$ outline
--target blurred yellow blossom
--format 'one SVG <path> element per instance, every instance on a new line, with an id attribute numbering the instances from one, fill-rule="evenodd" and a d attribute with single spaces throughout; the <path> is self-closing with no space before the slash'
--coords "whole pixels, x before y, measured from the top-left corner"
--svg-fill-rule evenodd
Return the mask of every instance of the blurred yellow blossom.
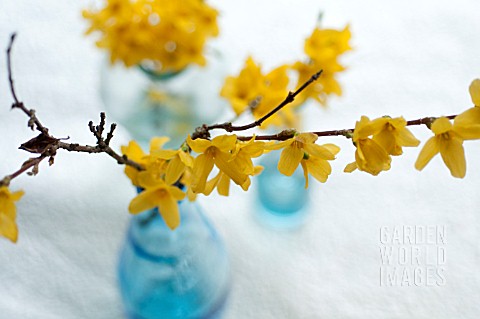
<path id="1" fill-rule="evenodd" d="M 447 117 L 442 117 L 435 120 L 431 126 L 431 130 L 435 135 L 428 140 L 421 151 L 415 164 L 415 169 L 422 170 L 436 154 L 440 153 L 444 162 L 450 171 L 452 176 L 459 178 L 463 178 L 466 173 L 466 164 L 463 145 L 463 140 L 456 131 L 454 126 Z"/>
<path id="2" fill-rule="evenodd" d="M 343 171 L 349 173 L 357 169 L 369 173 L 376 176 L 382 171 L 390 170 L 391 158 L 385 149 L 375 141 L 368 137 L 380 133 L 384 126 L 381 122 L 370 121 L 369 117 L 362 116 L 360 121 L 357 121 L 352 139 L 356 147 L 355 158 L 355 162 L 348 164 Z"/>
<path id="3" fill-rule="evenodd" d="M 252 102 L 258 98 L 260 93 L 263 79 L 260 66 L 256 64 L 252 57 L 248 57 L 243 68 L 237 77 L 231 76 L 226 77 L 224 84 L 219 95 L 228 99 L 235 113 L 238 115 L 244 112 Z"/>
<path id="4" fill-rule="evenodd" d="M 0 189 L 0 235 L 7 238 L 13 242 L 17 242 L 18 236 L 18 229 L 16 223 L 16 209 L 15 202 L 19 200 L 24 195 L 24 191 L 19 191 L 11 193 L 7 186 L 1 186 Z"/>
<path id="5" fill-rule="evenodd" d="M 262 73 L 261 67 L 250 57 L 248 57 L 243 68 L 237 77 L 231 76 L 227 77 L 221 90 L 220 95 L 228 100 L 236 114 L 239 115 L 249 109 L 253 115 L 257 119 L 261 118 L 273 109 L 284 100 L 288 92 L 288 86 L 290 81 L 287 73 L 289 68 L 289 65 L 282 65 L 274 69 L 270 72 L 266 74 Z M 298 122 L 295 115 L 292 110 L 292 106 L 290 105 L 285 107 L 280 111 L 269 118 L 260 127 L 265 128 L 270 125 L 275 125 L 279 126 L 283 124 L 290 126 L 295 126 Z"/>
<path id="6" fill-rule="evenodd" d="M 218 12 L 202 0 L 161 0 L 157 1 L 145 0 L 106 0 L 105 6 L 99 10 L 84 10 L 83 17 L 91 22 L 87 34 L 97 31 L 101 33 L 100 39 L 96 42 L 97 46 L 108 50 L 110 54 L 110 59 L 112 63 L 118 60 L 122 61 L 127 67 L 139 64 L 145 61 L 154 62 L 156 71 L 161 72 L 176 72 L 181 70 L 191 63 L 202 65 L 206 62 L 203 53 L 207 39 L 218 35 L 217 17 Z"/>
<path id="7" fill-rule="evenodd" d="M 297 62 L 293 64 L 292 68 L 298 72 L 298 86 L 305 82 L 314 74 L 320 70 L 323 70 L 321 77 L 314 83 L 304 90 L 297 99 L 296 105 L 303 103 L 307 98 L 312 98 L 324 106 L 327 100 L 328 95 L 335 94 L 339 96 L 342 94 L 342 88 L 334 76 L 339 72 L 343 71 L 345 68 L 340 64 L 339 59 L 342 54 L 352 49 L 349 43 L 351 37 L 351 33 L 348 25 L 342 30 L 315 28 L 311 35 L 305 41 L 304 50 L 309 58 L 306 62 Z"/>

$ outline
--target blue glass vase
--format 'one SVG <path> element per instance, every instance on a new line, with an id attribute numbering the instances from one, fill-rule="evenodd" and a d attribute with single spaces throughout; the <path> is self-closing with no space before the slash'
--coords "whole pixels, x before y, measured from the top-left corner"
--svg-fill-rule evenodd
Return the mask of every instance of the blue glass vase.
<path id="1" fill-rule="evenodd" d="M 179 205 L 181 225 L 173 231 L 168 228 L 156 209 L 139 214 L 132 217 L 120 257 L 118 270 L 121 295 L 125 306 L 127 317 L 131 319 L 184 318 L 212 319 L 221 317 L 227 298 L 230 287 L 230 278 L 228 258 L 221 239 L 211 224 L 206 218 L 197 204 L 183 200 Z"/>
<path id="2" fill-rule="evenodd" d="M 305 187 L 305 181 L 301 167 L 298 167 L 292 176 L 286 176 L 280 173 L 277 167 L 280 157 L 281 151 L 273 151 L 263 156 L 259 164 L 265 168 L 256 180 L 258 180 L 256 205 L 255 213 L 260 222 L 274 228 L 294 228 L 299 226 L 305 222 L 309 206 L 309 191 Z"/>
<path id="3" fill-rule="evenodd" d="M 225 74 L 225 69 L 220 55 L 216 54 L 210 58 L 208 64 L 204 67 L 192 65 L 178 72 L 157 73 L 147 66 L 141 66 L 126 68 L 120 65 L 112 65 L 105 63 L 101 70 L 100 93 L 107 113 L 111 118 L 127 129 L 133 138 L 143 146 L 148 146 L 149 140 L 155 136 L 169 136 L 171 139 L 167 147 L 178 147 L 185 139 L 187 135 L 192 133 L 198 125 L 214 123 L 226 108 L 226 102 L 219 98 L 219 93 Z"/>

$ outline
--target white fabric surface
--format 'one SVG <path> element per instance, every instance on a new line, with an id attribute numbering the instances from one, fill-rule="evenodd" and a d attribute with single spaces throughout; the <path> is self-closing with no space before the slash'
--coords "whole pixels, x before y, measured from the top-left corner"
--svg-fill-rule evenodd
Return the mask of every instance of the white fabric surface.
<path id="1" fill-rule="evenodd" d="M 261 226 L 252 217 L 252 195 L 235 191 L 232 197 L 201 200 L 202 205 L 225 238 L 231 258 L 234 283 L 226 318 L 478 318 L 480 311 L 480 266 L 479 230 L 480 142 L 466 142 L 467 176 L 462 181 L 452 178 L 438 156 L 420 174 L 412 166 L 420 149 L 406 149 L 404 157 L 394 158 L 391 170 L 376 177 L 356 172 L 349 175 L 342 173 L 344 165 L 353 160 L 354 151 L 350 141 L 332 137 L 324 141 L 338 143 L 343 148 L 333 165 L 334 173 L 326 184 L 312 187 L 313 207 L 306 226 L 293 231 L 279 232 Z M 477 0 L 368 1 L 338 0 L 314 0 L 212 1 L 221 12 L 221 38 L 217 41 L 230 61 L 231 73 L 237 73 L 247 55 L 252 54 L 267 69 L 302 57 L 303 40 L 311 31 L 319 12 L 323 10 L 325 26 L 341 27 L 350 22 L 355 50 L 343 59 L 349 69 L 341 78 L 345 97 L 332 100 L 329 110 L 314 108 L 309 113 L 308 128 L 323 129 L 350 128 L 360 116 L 402 115 L 409 119 L 458 113 L 471 106 L 468 88 L 471 80 L 480 76 L 480 6 Z M 26 195 L 18 206 L 19 240 L 17 246 L 0 239 L 0 318 L 70 319 L 79 318 L 104 319 L 121 317 L 122 309 L 116 288 L 115 269 L 117 253 L 128 217 L 127 206 L 135 192 L 119 166 L 106 156 L 62 153 L 51 168 L 44 164 L 35 178 L 23 176 L 12 183 L 12 189 L 25 189 Z M 93 47 L 93 39 L 82 37 L 85 26 L 79 11 L 92 1 L 53 1 L 0 0 L 0 47 L 6 47 L 10 32 L 17 31 L 19 36 L 14 49 L 14 70 L 18 93 L 27 106 L 36 109 L 40 118 L 56 136 L 68 136 L 79 143 L 94 143 L 86 125 L 90 119 L 96 120 L 102 107 L 98 94 L 99 66 L 103 55 Z M 380 255 L 379 231 L 382 226 L 443 225 L 447 228 L 445 286 L 380 287 L 379 283 Z M 18 111 L 9 112 L 10 100 L 3 52 L 0 61 L 0 176 L 10 173 L 29 155 L 16 148 L 34 135 L 26 127 L 26 118 Z M 128 134 L 120 128 L 113 141 L 116 147 L 128 141 Z M 414 133 L 424 141 L 430 135 L 424 128 L 414 128 Z"/>

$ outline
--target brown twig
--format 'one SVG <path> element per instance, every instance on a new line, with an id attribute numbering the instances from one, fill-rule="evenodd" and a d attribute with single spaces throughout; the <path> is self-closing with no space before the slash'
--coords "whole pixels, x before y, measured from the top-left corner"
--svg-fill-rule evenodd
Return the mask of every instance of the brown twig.
<path id="1" fill-rule="evenodd" d="M 35 128 L 46 136 L 50 136 L 47 128 L 43 126 L 36 116 L 35 114 L 35 110 L 29 110 L 24 106 L 23 102 L 19 101 L 15 90 L 12 69 L 11 57 L 11 53 L 13 46 L 14 41 L 16 37 L 16 33 L 13 33 L 10 38 L 10 41 L 7 50 L 7 62 L 8 76 L 11 94 L 12 94 L 14 101 L 12 105 L 12 109 L 17 108 L 21 109 L 29 118 L 28 125 L 33 131 Z"/>
<path id="2" fill-rule="evenodd" d="M 49 163 L 51 166 L 54 162 L 54 158 L 58 149 L 62 149 L 70 151 L 89 153 L 106 153 L 117 161 L 118 164 L 127 165 L 131 166 L 138 170 L 144 170 L 143 166 L 136 162 L 129 159 L 127 156 L 116 153 L 109 145 L 112 139 L 116 124 L 112 123 L 105 139 L 103 135 L 106 123 L 106 115 L 102 112 L 100 115 L 100 125 L 94 126 L 92 121 L 88 122 L 90 130 L 97 139 L 97 144 L 93 146 L 87 145 L 81 145 L 74 143 L 66 143 L 61 141 L 62 139 L 56 138 L 49 134 L 49 130 L 38 119 L 33 109 L 30 110 L 25 107 L 24 103 L 19 100 L 15 89 L 12 69 L 11 54 L 16 34 L 11 35 L 9 44 L 7 50 L 7 67 L 10 89 L 14 102 L 12 105 L 12 109 L 18 108 L 24 112 L 29 118 L 28 125 L 31 129 L 40 131 L 39 135 L 22 144 L 19 148 L 32 153 L 41 154 L 37 157 L 31 158 L 24 162 L 18 170 L 0 180 L 0 186 L 8 186 L 11 180 L 26 172 L 31 175 L 37 175 L 39 165 L 45 158 L 49 157 Z"/>
<path id="3" fill-rule="evenodd" d="M 259 119 L 251 123 L 244 125 L 239 126 L 235 126 L 230 122 L 221 123 L 208 126 L 206 125 L 197 128 L 195 132 L 192 135 L 192 139 L 200 138 L 204 138 L 206 139 L 210 137 L 209 131 L 216 129 L 222 129 L 228 132 L 241 131 L 247 130 L 256 127 L 261 126 L 263 123 L 265 121 L 279 111 L 284 107 L 294 101 L 295 97 L 299 94 L 311 84 L 319 78 L 323 71 L 321 70 L 314 74 L 294 92 L 289 92 L 284 100 L 277 106 L 268 113 Z"/>

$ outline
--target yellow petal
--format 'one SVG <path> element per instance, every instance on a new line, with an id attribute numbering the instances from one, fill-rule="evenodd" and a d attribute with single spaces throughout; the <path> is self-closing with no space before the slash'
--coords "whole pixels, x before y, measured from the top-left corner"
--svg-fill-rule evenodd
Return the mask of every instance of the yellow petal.
<path id="1" fill-rule="evenodd" d="M 318 138 L 319 137 L 315 134 L 311 133 L 302 133 L 295 136 L 295 140 L 296 140 L 303 143 L 310 144 L 314 143 Z"/>
<path id="2" fill-rule="evenodd" d="M 338 146 L 334 144 L 329 143 L 327 144 L 320 145 L 330 151 L 333 155 L 337 155 L 340 151 L 340 147 L 338 147 Z"/>
<path id="3" fill-rule="evenodd" d="M 447 140 L 442 138 L 439 147 L 441 156 L 444 162 L 451 172 L 452 176 L 459 178 L 463 178 L 466 173 L 466 164 L 463 145 L 463 140 L 457 137 L 453 137 Z"/>
<path id="4" fill-rule="evenodd" d="M 344 169 L 345 174 L 346 173 L 350 173 L 356 170 L 357 168 L 357 166 L 356 162 L 354 162 L 347 164 L 347 165 Z"/>
<path id="5" fill-rule="evenodd" d="M 172 197 L 178 201 L 183 200 L 186 196 L 186 194 L 179 188 L 175 186 L 168 186 L 168 191 L 171 195 Z"/>
<path id="6" fill-rule="evenodd" d="M 16 243 L 18 238 L 18 229 L 16 224 L 14 220 L 3 214 L 0 214 L 0 235 L 5 237 L 12 241 L 12 242 Z"/>
<path id="7" fill-rule="evenodd" d="M 422 170 L 435 155 L 440 152 L 439 146 L 437 143 L 437 137 L 431 137 L 425 144 L 420 153 L 415 163 L 415 168 L 418 170 Z"/>
<path id="8" fill-rule="evenodd" d="M 169 141 L 171 139 L 168 137 L 155 137 L 150 140 L 150 153 L 161 149 L 163 145 Z"/>
<path id="9" fill-rule="evenodd" d="M 168 160 L 172 158 L 178 154 L 180 152 L 177 150 L 168 150 L 158 149 L 160 150 L 151 151 L 151 155 L 153 155 L 159 158 L 163 159 Z"/>
<path id="10" fill-rule="evenodd" d="M 158 203 L 159 211 L 163 219 L 169 228 L 173 230 L 180 224 L 180 216 L 178 206 L 178 202 L 171 196 L 162 196 L 158 198 Z"/>
<path id="11" fill-rule="evenodd" d="M 127 146 L 121 146 L 122 155 L 123 154 L 127 155 L 129 159 L 131 159 L 135 161 L 140 161 L 145 155 L 145 154 L 142 149 L 136 141 L 132 140 Z"/>
<path id="12" fill-rule="evenodd" d="M 480 107 L 474 107 L 465 111 L 457 116 L 454 120 L 454 131 L 464 139 L 480 139 Z"/>
<path id="13" fill-rule="evenodd" d="M 431 127 L 431 130 L 437 135 L 444 133 L 452 129 L 452 124 L 451 124 L 449 119 L 445 117 L 440 117 L 434 121 Z"/>
<path id="14" fill-rule="evenodd" d="M 308 168 L 305 162 L 306 162 L 305 160 L 301 160 L 300 164 L 301 164 L 303 171 L 305 182 L 305 189 L 309 188 L 308 187 L 308 181 L 309 183 L 308 176 Z"/>
<path id="15" fill-rule="evenodd" d="M 227 175 L 223 174 L 222 175 L 218 184 L 217 188 L 218 194 L 222 195 L 223 196 L 229 196 L 230 180 L 230 179 Z M 242 188 L 244 188 L 244 185 L 247 189 L 243 189 L 245 190 L 249 190 L 248 189 L 248 186 L 246 184 L 249 184 L 249 179 L 245 180 L 247 181 L 242 185 Z"/>
<path id="16" fill-rule="evenodd" d="M 208 181 L 207 182 L 203 192 L 204 195 L 209 196 L 212 192 L 217 186 L 221 176 L 224 174 L 220 171 L 214 178 Z"/>
<path id="17" fill-rule="evenodd" d="M 145 190 L 143 191 L 139 194 L 130 202 L 129 207 L 129 212 L 133 214 L 137 214 L 146 210 L 148 210 L 152 209 L 157 206 L 157 204 L 158 196 L 156 191 L 155 189 L 153 190 Z"/>
<path id="18" fill-rule="evenodd" d="M 480 106 L 480 79 L 476 79 L 474 80 L 473 80 L 469 88 L 469 90 L 471 97 L 472 101 L 476 106 Z"/>
<path id="19" fill-rule="evenodd" d="M 178 156 L 174 156 L 170 161 L 167 166 L 167 168 L 165 174 L 165 182 L 170 185 L 174 184 L 180 177 L 185 170 L 185 165 Z"/>
<path id="20" fill-rule="evenodd" d="M 183 163 L 188 167 L 193 167 L 194 158 L 187 152 L 180 150 L 178 153 L 178 155 Z"/>
<path id="21" fill-rule="evenodd" d="M 368 128 L 366 127 L 363 129 L 367 129 L 371 131 L 372 132 L 368 135 L 372 135 L 384 129 L 387 123 L 388 123 L 393 119 L 386 117 L 382 117 L 373 120 L 368 124 Z"/>
<path id="22" fill-rule="evenodd" d="M 395 136 L 394 135 L 392 131 L 387 130 L 383 130 L 378 133 L 379 134 L 374 135 L 372 139 L 378 144 L 386 150 L 388 154 L 395 155 L 401 155 L 402 153 L 402 149 L 396 142 Z"/>
<path id="23" fill-rule="evenodd" d="M 187 143 L 191 149 L 195 152 L 199 154 L 205 152 L 208 147 L 212 146 L 212 142 L 208 140 L 198 138 L 194 140 L 192 140 L 190 135 L 188 135 L 187 139 Z"/>
<path id="24" fill-rule="evenodd" d="M 208 176 L 213 168 L 214 162 L 212 156 L 204 154 L 200 154 L 194 161 L 193 172 L 194 178 L 191 187 L 194 192 L 197 193 L 203 192 L 205 187 Z"/>
<path id="25" fill-rule="evenodd" d="M 227 154 L 222 152 L 218 152 L 215 157 L 214 161 L 216 166 L 224 173 L 230 177 L 237 185 L 242 185 L 245 181 L 247 179 L 247 175 L 242 172 L 236 164 L 232 161 L 230 161 L 230 156 Z"/>
<path id="26" fill-rule="evenodd" d="M 294 138 L 293 138 L 273 144 L 266 145 L 265 149 L 270 150 L 279 150 L 281 149 L 289 146 L 295 141 Z"/>
<path id="27" fill-rule="evenodd" d="M 295 171 L 298 166 L 304 155 L 304 151 L 297 147 L 289 146 L 282 151 L 278 165 L 278 170 L 283 174 L 287 176 L 291 176 Z"/>
<path id="28" fill-rule="evenodd" d="M 389 169 L 390 165 L 391 159 L 385 149 L 371 139 L 364 139 L 357 142 L 357 150 L 355 154 L 358 169 L 369 173 L 373 175 L 378 175 L 381 171 Z"/>
<path id="29" fill-rule="evenodd" d="M 21 190 L 19 191 L 18 191 L 11 193 L 10 197 L 12 201 L 17 201 L 21 199 L 22 196 L 23 198 L 24 193 L 25 192 Z"/>
<path id="30" fill-rule="evenodd" d="M 155 174 L 153 170 L 146 170 L 138 172 L 137 178 L 138 184 L 137 186 L 139 186 L 146 189 L 150 189 L 157 188 L 160 186 L 165 184 L 165 182 Z"/>
<path id="31" fill-rule="evenodd" d="M 404 129 L 398 129 L 397 141 L 399 145 L 409 147 L 415 147 L 419 145 L 421 142 L 417 139 L 415 137 L 407 128 L 402 128 Z"/>
<path id="32" fill-rule="evenodd" d="M 319 182 L 324 183 L 327 181 L 328 177 L 331 173 L 331 166 L 328 161 L 320 159 L 314 159 L 310 160 L 307 160 L 306 163 L 309 172 L 313 177 L 319 181 Z"/>
<path id="33" fill-rule="evenodd" d="M 237 139 L 236 135 L 222 135 L 215 137 L 212 141 L 212 145 L 219 149 L 220 151 L 224 152 L 228 152 L 234 150 Z"/>
<path id="34" fill-rule="evenodd" d="M 329 151 L 328 148 L 326 148 L 316 144 L 304 144 L 303 147 L 308 153 L 309 155 L 317 158 L 321 158 L 327 160 L 331 160 L 335 159 L 335 158 L 334 154 Z"/>
<path id="35" fill-rule="evenodd" d="M 253 175 L 257 175 L 261 174 L 261 173 L 264 169 L 264 167 L 259 165 L 260 166 L 256 166 L 254 167 L 254 171 Z"/>
<path id="36" fill-rule="evenodd" d="M 365 139 L 372 135 L 378 133 L 383 127 L 388 120 L 387 118 L 381 118 L 371 121 L 367 116 L 362 116 L 360 121 L 357 121 L 355 127 L 353 139 L 355 142 L 361 139 Z"/>

